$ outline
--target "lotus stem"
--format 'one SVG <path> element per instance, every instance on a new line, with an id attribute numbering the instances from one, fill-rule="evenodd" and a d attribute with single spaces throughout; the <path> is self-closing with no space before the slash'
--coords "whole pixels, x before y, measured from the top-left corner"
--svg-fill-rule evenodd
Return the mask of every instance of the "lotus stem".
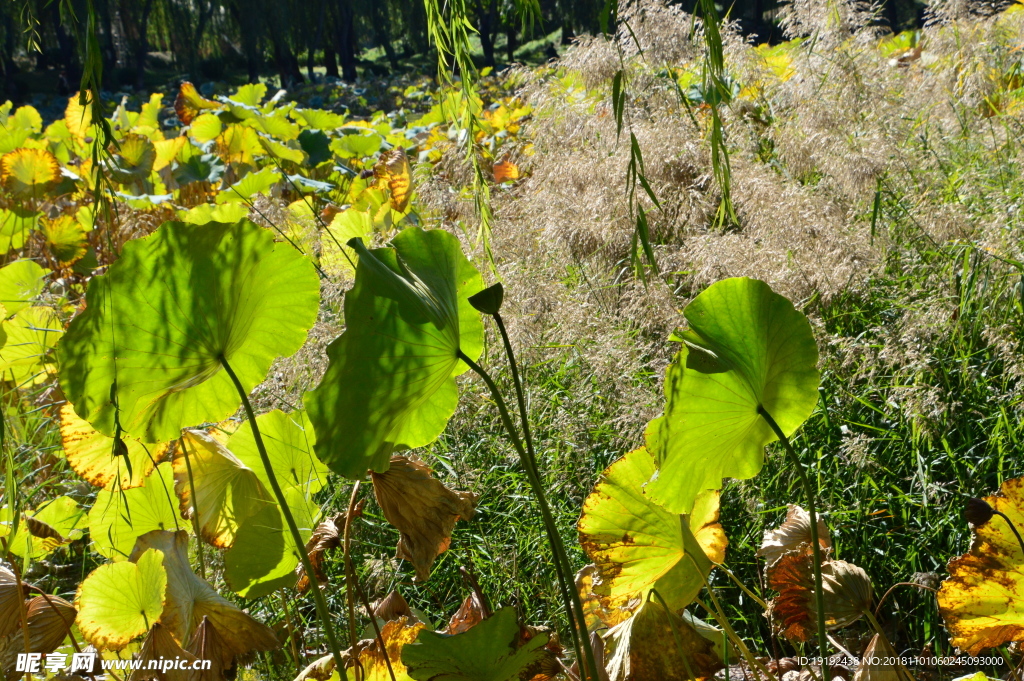
<path id="1" fill-rule="evenodd" d="M 192 519 L 193 527 L 197 540 L 197 550 L 200 566 L 200 573 L 203 579 L 206 580 L 206 572 L 202 536 L 200 530 L 199 510 L 197 504 L 197 497 L 194 482 L 193 473 L 187 448 L 183 436 L 179 440 L 185 462 L 192 504 Z"/>
<path id="2" fill-rule="evenodd" d="M 1005 513 L 993 509 L 994 515 L 997 515 L 1004 519 L 1007 524 L 1016 538 L 1023 552 L 1024 552 L 1024 540 L 1015 525 Z"/>
<path id="3" fill-rule="evenodd" d="M 254 436 L 258 451 L 273 492 L 289 530 L 304 569 L 311 582 L 315 605 L 320 622 L 339 673 L 344 669 L 344 663 L 330 619 L 330 614 L 300 533 L 272 466 L 247 393 L 225 357 L 221 355 L 218 359 L 234 384 L 241 399 Z"/>
<path id="4" fill-rule="evenodd" d="M 757 411 L 778 437 L 798 475 L 805 492 L 808 510 L 812 548 L 815 605 L 817 613 L 817 632 L 821 662 L 822 678 L 827 681 L 831 678 L 829 674 L 827 638 L 821 568 L 821 551 L 819 541 L 815 491 L 800 459 L 786 436 L 772 416 L 762 405 L 758 405 Z"/>
<path id="5" fill-rule="evenodd" d="M 348 623 L 350 639 L 351 658 L 355 661 L 354 673 L 355 681 L 362 681 L 365 675 L 361 665 L 358 660 L 360 651 L 360 640 L 357 634 L 356 623 L 354 586 L 349 568 L 350 562 L 350 556 L 349 552 L 351 524 L 355 512 L 356 502 L 360 486 L 360 481 L 356 480 L 353 485 L 343 527 L 343 560 L 346 570 L 346 602 L 348 610 Z M 316 578 L 310 573 L 308 576 L 311 581 Z M 339 676 L 342 670 L 339 666 Z"/>
<path id="6" fill-rule="evenodd" d="M 556 571 L 564 602 L 569 619 L 574 648 L 578 660 L 585 663 L 587 668 L 583 678 L 598 681 L 597 666 L 586 630 L 586 621 L 578 595 L 571 579 L 565 550 L 546 499 L 534 458 L 524 447 L 510 416 L 504 399 L 493 380 L 488 373 L 460 350 L 457 356 L 483 379 L 494 399 L 499 411 L 499 415 L 513 445 L 520 457 L 541 511 L 550 546 L 554 555 Z"/>

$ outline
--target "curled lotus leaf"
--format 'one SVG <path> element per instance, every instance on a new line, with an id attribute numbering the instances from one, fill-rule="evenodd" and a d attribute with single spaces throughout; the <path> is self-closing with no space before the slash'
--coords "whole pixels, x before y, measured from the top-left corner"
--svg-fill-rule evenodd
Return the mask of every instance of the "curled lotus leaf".
<path id="1" fill-rule="evenodd" d="M 458 389 L 454 378 L 469 368 L 458 358 L 459 349 L 474 362 L 482 350 L 483 328 L 479 315 L 467 299 L 483 288 L 481 276 L 462 253 L 458 239 L 445 231 L 408 228 L 396 236 L 389 248 L 367 250 L 358 238 L 347 244 L 359 253 L 354 287 L 344 296 L 346 331 L 328 347 L 329 366 L 318 388 L 306 395 L 305 403 L 316 432 L 316 453 L 332 470 L 351 478 L 362 478 L 368 469 L 381 473 L 387 470 L 392 452 L 427 445 L 441 433 L 457 407 Z"/>
<path id="2" fill-rule="evenodd" d="M 647 447 L 657 460 L 657 469 L 644 492 L 671 512 L 688 513 L 701 492 L 720 489 L 724 478 L 746 479 L 755 476 L 763 466 L 765 446 L 778 438 L 759 410 L 767 411 L 788 438 L 810 415 L 818 400 L 817 348 L 809 322 L 786 298 L 774 292 L 765 282 L 745 277 L 718 281 L 695 298 L 683 310 L 690 328 L 681 335 L 684 345 L 665 374 L 665 414 L 650 423 L 646 432 Z"/>
<path id="3" fill-rule="evenodd" d="M 117 422 L 125 433 L 151 443 L 177 439 L 182 428 L 225 418 L 236 411 L 242 400 L 223 365 L 228 362 L 246 392 L 261 382 L 274 359 L 297 351 L 317 316 L 320 283 L 310 261 L 286 244 L 277 244 L 270 232 L 245 219 L 235 224 L 166 222 L 149 236 L 127 242 L 119 259 L 102 275 L 90 279 L 86 309 L 72 321 L 58 348 L 61 386 L 79 415 L 104 434 L 114 436 Z"/>
<path id="4" fill-rule="evenodd" d="M 396 558 L 409 560 L 415 568 L 417 582 L 429 579 L 430 568 L 435 558 L 448 549 L 455 524 L 460 518 L 468 520 L 474 516 L 477 497 L 474 493 L 450 490 L 432 475 L 428 466 L 421 461 L 402 456 L 393 456 L 387 471 L 372 474 L 375 497 L 389 523 L 400 531 L 401 536 L 397 547 Z"/>
<path id="5" fill-rule="evenodd" d="M 194 573 L 189 562 L 188 551 L 188 535 L 183 531 L 176 532 L 156 530 L 139 537 L 129 561 L 138 560 L 154 549 L 162 556 L 162 564 L 167 573 L 166 604 L 159 621 L 170 631 L 179 644 L 192 641 L 204 620 L 209 620 L 219 634 L 225 659 L 244 658 L 253 652 L 275 649 L 280 645 L 272 630 L 254 619 L 217 593 L 212 586 Z"/>
<path id="6" fill-rule="evenodd" d="M 950 577 L 941 584 L 938 594 L 939 609 L 954 646 L 976 656 L 982 649 L 1001 646 L 1009 641 L 1024 641 L 1024 553 L 1006 518 L 1018 528 L 1024 528 L 1024 478 L 1014 478 L 1003 483 L 998 493 L 984 499 L 993 510 L 1003 513 L 1006 517 L 994 516 L 984 524 L 972 527 L 973 537 L 969 552 L 950 561 L 948 568 Z"/>
<path id="7" fill-rule="evenodd" d="M 789 504 L 786 519 L 779 527 L 765 531 L 761 546 L 755 555 L 765 558 L 765 562 L 769 569 L 786 553 L 794 552 L 812 553 L 809 513 L 800 506 Z M 819 543 L 823 555 L 830 550 L 832 545 L 828 530 L 822 517 L 818 515 L 817 522 L 818 526 L 817 531 Z"/>
<path id="8" fill-rule="evenodd" d="M 644 493 L 643 485 L 655 471 L 654 458 L 642 447 L 622 457 L 608 468 L 585 503 L 578 527 L 581 545 L 595 565 L 598 578 L 592 583 L 595 593 L 605 599 L 604 608 L 619 608 L 638 597 L 645 598 L 651 589 L 656 589 L 674 611 L 687 606 L 701 589 L 714 563 L 723 563 L 727 539 L 718 521 L 719 499 L 717 491 L 706 492 L 699 497 L 688 515 L 675 514 L 658 505 Z"/>
<path id="9" fill-rule="evenodd" d="M 794 641 L 808 641 L 815 635 L 817 616 L 816 602 L 814 596 L 813 557 L 806 552 L 794 551 L 783 555 L 768 572 L 768 583 L 771 588 L 779 592 L 779 596 L 771 600 L 769 607 L 771 617 L 785 636 Z M 826 629 L 835 630 L 849 626 L 862 617 L 872 606 L 873 592 L 870 579 L 864 569 L 840 559 L 823 562 L 821 567 Z"/>

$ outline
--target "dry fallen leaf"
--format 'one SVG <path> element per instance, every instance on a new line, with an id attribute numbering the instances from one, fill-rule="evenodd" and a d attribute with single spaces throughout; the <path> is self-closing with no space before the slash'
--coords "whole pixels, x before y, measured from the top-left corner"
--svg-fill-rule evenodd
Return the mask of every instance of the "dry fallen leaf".
<path id="1" fill-rule="evenodd" d="M 328 577 L 322 568 L 325 557 L 326 551 L 339 547 L 343 539 L 343 530 L 346 512 L 341 512 L 330 518 L 324 520 L 315 528 L 313 534 L 305 546 L 317 583 L 326 583 Z M 296 569 L 298 579 L 297 588 L 300 593 L 305 593 L 311 587 L 311 582 L 301 562 Z"/>
<path id="2" fill-rule="evenodd" d="M 779 592 L 779 596 L 770 602 L 769 613 L 785 636 L 794 641 L 809 641 L 815 634 L 817 620 L 812 563 L 813 559 L 810 555 L 800 552 L 790 552 L 778 559 L 769 574 L 769 586 Z M 859 619 L 871 606 L 873 595 L 870 580 L 864 570 L 848 562 L 835 560 L 822 563 L 822 586 L 824 597 L 826 627 L 830 630 L 844 628 Z"/>
<path id="3" fill-rule="evenodd" d="M 785 553 L 795 551 L 812 553 L 809 513 L 800 506 L 789 504 L 786 519 L 778 528 L 765 531 L 761 546 L 756 555 L 765 558 L 766 565 L 770 567 L 776 563 Z M 828 531 L 820 514 L 817 519 L 819 544 L 822 550 L 826 552 L 831 549 L 831 542 Z"/>
<path id="4" fill-rule="evenodd" d="M 520 173 L 518 166 L 514 163 L 510 161 L 503 161 L 493 164 L 493 174 L 495 182 L 499 184 L 508 181 L 513 181 L 519 179 Z"/>
<path id="5" fill-rule="evenodd" d="M 1007 642 L 1024 640 L 1024 553 L 1005 518 L 997 516 L 974 528 L 970 552 L 952 560 L 948 566 L 950 577 L 942 583 L 937 596 L 939 609 L 954 645 L 976 656 L 982 649 L 999 646 Z M 1024 477 L 1005 481 L 998 493 L 984 500 L 996 511 L 1005 514 L 1018 529 L 1024 529 Z"/>
<path id="6" fill-rule="evenodd" d="M 854 681 L 902 681 L 897 667 L 887 663 L 896 658 L 897 654 L 887 639 L 875 633 L 870 641 L 862 656 L 854 677 Z"/>
<path id="7" fill-rule="evenodd" d="M 153 626 L 143 642 L 141 649 L 136 659 L 141 660 L 140 669 L 133 671 L 128 681 L 190 681 L 191 670 L 169 669 L 165 671 L 147 669 L 151 661 L 162 660 L 185 660 L 190 664 L 198 658 L 182 648 L 175 640 L 166 627 L 157 622 Z"/>
<path id="8" fill-rule="evenodd" d="M 385 597 L 373 605 L 372 609 L 374 616 L 385 621 L 385 622 L 398 619 L 402 617 L 414 618 L 413 614 L 407 601 L 397 590 L 393 590 Z"/>
<path id="9" fill-rule="evenodd" d="M 471 519 L 475 512 L 477 497 L 474 493 L 451 491 L 432 476 L 429 467 L 422 462 L 403 456 L 393 456 L 388 470 L 384 473 L 371 473 L 376 498 L 386 518 L 402 534 L 397 546 L 396 558 L 410 560 L 416 570 L 416 582 L 429 579 L 431 565 L 436 557 L 448 549 L 455 523 L 460 519 Z"/>

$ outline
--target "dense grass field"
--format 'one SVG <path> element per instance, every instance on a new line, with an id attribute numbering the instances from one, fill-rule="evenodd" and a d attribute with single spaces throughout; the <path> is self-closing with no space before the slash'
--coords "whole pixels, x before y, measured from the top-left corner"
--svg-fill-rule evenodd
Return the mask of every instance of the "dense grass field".
<path id="1" fill-rule="evenodd" d="M 882 36 L 868 12 L 852 4 L 795 3 L 784 24 L 794 41 L 755 47 L 723 22 L 724 90 L 708 89 L 707 37 L 686 14 L 653 1 L 631 6 L 617 36 L 580 38 L 556 60 L 481 76 L 472 147 L 450 114 L 466 113 L 466 98 L 412 75 L 350 86 L 315 84 L 268 105 L 274 88 L 241 94 L 224 83 L 199 84 L 193 98 L 169 89 L 127 99 L 111 117 L 122 148 L 102 163 L 90 159 L 91 128 L 74 131 L 67 98 L 38 97 L 32 109 L 4 108 L 3 151 L 47 150 L 65 171 L 27 192 L 6 181 L 0 197 L 7 264 L 32 259 L 46 268 L 30 309 L 45 309 L 50 326 L 6 315 L 7 350 L 1 349 L 6 454 L 1 527 L 10 541 L 14 509 L 39 509 L 64 496 L 86 512 L 103 492 L 73 471 L 62 439 L 60 406 L 71 396 L 56 364 L 55 340 L 81 312 L 88 281 L 109 271 L 127 242 L 150 235 L 166 220 L 202 221 L 245 217 L 312 257 L 321 275 L 317 318 L 297 354 L 277 359 L 250 395 L 256 412 L 295 412 L 328 370 L 327 345 L 346 330 L 346 294 L 357 280 L 338 237 L 384 246 L 404 227 L 427 227 L 452 233 L 485 282 L 504 285 L 502 314 L 519 363 L 542 486 L 574 573 L 594 560 L 580 546 L 577 527 L 584 503 L 608 466 L 645 443 L 644 428 L 667 407 L 662 379 L 679 346 L 684 307 L 715 282 L 732 277 L 760 278 L 807 316 L 818 347 L 819 401 L 791 444 L 809 472 L 832 544 L 831 557 L 858 565 L 871 579 L 875 620 L 899 655 L 958 656 L 933 592 L 949 575 L 948 561 L 969 551 L 972 533 L 962 511 L 968 498 L 992 496 L 1004 482 L 1023 476 L 1024 278 L 1021 225 L 1024 124 L 1024 6 L 988 18 L 958 13 L 956 2 L 937 5 L 928 28 Z M 439 438 L 414 450 L 448 488 L 478 494 L 475 517 L 457 522 L 427 581 L 416 580 L 411 562 L 394 557 L 399 538 L 366 481 L 354 495 L 351 481 L 333 473 L 307 495 L 323 519 L 364 504 L 348 528 L 353 571 L 370 603 L 397 590 L 432 628 L 443 629 L 476 584 L 495 609 L 511 605 L 526 624 L 555 631 L 572 665 L 571 627 L 537 497 L 485 381 L 469 371 L 458 378 L 458 405 Z M 691 614 L 712 622 L 725 615 L 736 636 L 762 661 L 816 654 L 816 641 L 797 643 L 778 633 L 761 602 L 774 598 L 759 551 L 765 533 L 784 522 L 789 504 L 807 505 L 796 469 L 775 441 L 758 475 L 722 486 L 720 521 L 728 540 L 724 569 L 715 569 Z M 282 647 L 256 655 L 238 678 L 289 679 L 328 651 L 313 599 L 285 587 L 254 599 L 233 594 L 223 552 L 191 537 L 190 558 L 216 590 L 274 632 Z M 56 528 L 68 541 L 44 553 L 12 554 L 19 578 L 73 603 L 85 577 L 108 563 L 82 522 Z M 377 635 L 347 581 L 342 549 L 331 549 L 324 563 L 326 605 L 341 639 Z M 512 403 L 515 385 L 496 327 L 488 321 L 480 360 Z M 832 649 L 861 654 L 877 629 L 866 617 L 832 632 Z M 381 155 L 401 147 L 408 156 L 411 201 L 402 204 Z M 912 665 L 914 679 L 956 679 L 977 666 Z M 991 653 L 1020 664 L 1019 627 Z M 101 212 L 92 184 L 98 166 L 113 174 L 94 185 L 114 199 L 112 212 Z M 146 139 L 150 165 L 128 158 L 125 142 Z M 265 142 L 233 148 L 228 135 L 254 129 Z M 21 639 L 0 627 L 6 657 L 20 651 Z M 70 238 L 53 227 L 62 215 L 81 227 Z M 1018 679 L 1005 665 L 983 665 L 988 675 Z M 719 675 L 755 672 L 750 660 Z M 611 681 L 653 678 L 618 670 Z M 636 236 L 641 214 L 650 249 Z M 335 218 L 360 213 L 356 227 Z M 1020 557 L 1008 574 L 1020 580 Z"/>

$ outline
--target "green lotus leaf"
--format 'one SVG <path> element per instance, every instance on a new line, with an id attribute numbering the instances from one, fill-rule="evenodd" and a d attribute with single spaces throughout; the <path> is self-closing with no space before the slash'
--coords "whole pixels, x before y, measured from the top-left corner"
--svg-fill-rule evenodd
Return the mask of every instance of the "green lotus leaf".
<path id="1" fill-rule="evenodd" d="M 162 616 L 169 576 L 163 566 L 163 553 L 157 549 L 144 552 L 136 563 L 126 562 L 105 564 L 93 571 L 79 586 L 75 602 L 78 611 L 77 624 L 84 638 L 100 649 L 119 650 L 125 647 L 135 638 L 143 634 Z"/>
<path id="2" fill-rule="evenodd" d="M 0 253 L 6 253 L 12 249 L 18 249 L 22 247 L 38 223 L 40 213 L 22 208 L 16 207 L 9 209 L 0 209 Z"/>
<path id="3" fill-rule="evenodd" d="M 106 558 L 116 561 L 125 560 L 131 552 L 138 537 L 154 530 L 189 529 L 189 524 L 178 515 L 178 502 L 175 497 L 172 463 L 167 462 L 159 464 L 155 471 L 144 479 L 141 486 L 122 490 L 115 487 L 106 488 L 99 491 L 88 517 L 93 549 Z"/>
<path id="4" fill-rule="evenodd" d="M 203 154 L 201 155 L 194 155 L 179 164 L 173 171 L 174 180 L 181 186 L 195 182 L 218 182 L 225 172 L 225 166 L 222 160 L 214 154 Z"/>
<path id="5" fill-rule="evenodd" d="M 320 283 L 310 261 L 286 244 L 276 244 L 270 232 L 245 219 L 235 224 L 210 223 L 203 226 L 169 221 L 148 237 L 127 242 L 121 256 L 104 275 L 92 278 L 88 289 L 86 310 L 73 320 L 58 349 L 61 386 L 78 413 L 104 434 L 115 435 L 115 404 L 122 430 L 149 443 L 175 440 L 184 426 L 223 419 L 237 410 L 241 400 L 221 361 L 226 359 L 247 392 L 263 380 L 273 359 L 297 351 L 317 316 Z"/>
<path id="6" fill-rule="evenodd" d="M 23 515 L 36 521 L 31 527 L 26 519 L 19 523 L 18 532 L 8 540 L 8 549 L 12 554 L 33 560 L 38 560 L 53 552 L 56 548 L 82 536 L 88 525 L 86 513 L 75 500 L 67 496 L 59 496 L 49 501 L 34 511 L 27 512 Z"/>
<path id="7" fill-rule="evenodd" d="M 14 317 L 3 322 L 2 329 L 6 336 L 6 342 L 0 350 L 0 378 L 11 380 L 18 385 L 42 382 L 56 367 L 51 351 L 63 334 L 63 328 L 55 312 L 48 307 L 28 307 L 20 310 Z"/>
<path id="8" fill-rule="evenodd" d="M 30 305 L 32 300 L 42 292 L 45 278 L 48 272 L 34 261 L 26 259 L 20 259 L 0 269 L 0 302 L 4 307 L 8 315 L 16 314 L 21 310 Z"/>
<path id="9" fill-rule="evenodd" d="M 287 414 L 278 409 L 255 417 L 256 421 L 278 482 L 284 490 L 295 487 L 308 497 L 321 490 L 327 479 L 328 469 L 314 454 L 315 433 L 308 417 L 304 411 Z M 267 490 L 271 489 L 270 481 L 263 466 L 250 423 L 245 421 L 229 438 L 227 446 L 238 460 L 251 469 Z"/>
<path id="10" fill-rule="evenodd" d="M 205 224 L 211 222 L 236 222 L 246 218 L 249 212 L 248 206 L 243 203 L 224 203 L 220 204 L 201 204 L 186 211 L 179 211 L 178 215 L 182 221 L 197 224 Z M 218 194 L 218 199 L 225 194 Z"/>
<path id="11" fill-rule="evenodd" d="M 765 282 L 747 278 L 733 278 L 717 282 L 695 298 L 683 311 L 690 328 L 682 336 L 685 345 L 665 375 L 666 406 L 664 415 L 649 423 L 646 434 L 648 448 L 657 460 L 658 472 L 646 486 L 646 493 L 671 512 L 688 513 L 702 491 L 721 488 L 723 478 L 747 479 L 759 473 L 764 461 L 764 447 L 778 438 L 757 409 L 767 410 L 788 438 L 813 411 L 818 399 L 817 347 L 808 321 L 786 298 L 774 292 Z"/>
<path id="12" fill-rule="evenodd" d="M 321 246 L 320 265 L 330 276 L 348 279 L 354 274 L 358 256 L 354 249 L 345 245 L 355 238 L 369 238 L 373 233 L 374 229 L 372 216 L 367 212 L 349 208 L 336 214 L 330 223 L 321 231 L 320 242 Z"/>
<path id="13" fill-rule="evenodd" d="M 414 644 L 405 645 L 402 649 L 401 658 L 409 676 L 417 681 L 508 681 L 519 678 L 521 672 L 544 657 L 548 634 L 539 633 L 517 649 L 520 630 L 515 609 L 506 606 L 462 634 L 448 635 L 422 629 Z"/>
<path id="14" fill-rule="evenodd" d="M 457 238 L 445 231 L 410 228 L 400 233 L 389 248 L 366 250 L 358 238 L 348 242 L 359 254 L 355 285 L 345 298 L 346 332 L 328 347 L 330 365 L 318 388 L 306 395 L 306 405 L 317 436 L 315 452 L 333 470 L 352 479 L 362 477 L 368 469 L 384 473 L 394 451 L 427 445 L 440 434 L 457 406 L 458 392 L 455 377 L 469 368 L 457 356 L 459 349 L 474 361 L 482 351 L 483 327 L 478 313 L 467 300 L 484 287 L 479 273 L 462 253 Z"/>
<path id="15" fill-rule="evenodd" d="M 282 177 L 274 167 L 266 167 L 257 172 L 251 172 L 241 179 L 218 194 L 217 202 L 221 204 L 228 203 L 248 203 L 253 196 L 267 192 Z M 244 208 L 248 212 L 248 205 Z"/>
<path id="16" fill-rule="evenodd" d="M 643 491 L 643 485 L 655 471 L 654 459 L 644 448 L 631 452 L 610 466 L 585 502 L 582 516 L 578 526 L 581 545 L 596 566 L 598 578 L 592 589 L 604 602 L 604 609 L 629 608 L 646 599 L 651 589 L 656 589 L 671 609 L 676 612 L 688 605 L 702 588 L 713 564 L 724 562 L 727 541 L 724 531 L 718 521 L 719 499 L 717 491 L 706 492 L 697 502 L 688 516 L 672 513 L 652 501 Z"/>
<path id="17" fill-rule="evenodd" d="M 270 504 L 246 520 L 236 533 L 233 545 L 224 555 L 225 579 L 229 587 L 241 596 L 248 598 L 255 598 L 267 595 L 280 588 L 294 586 L 296 582 L 295 570 L 299 563 L 300 557 L 285 526 L 278 504 Z M 301 488 L 291 487 L 284 492 L 289 507 L 298 526 L 303 541 L 309 540 L 319 519 L 321 509 L 311 500 L 302 494 Z"/>

